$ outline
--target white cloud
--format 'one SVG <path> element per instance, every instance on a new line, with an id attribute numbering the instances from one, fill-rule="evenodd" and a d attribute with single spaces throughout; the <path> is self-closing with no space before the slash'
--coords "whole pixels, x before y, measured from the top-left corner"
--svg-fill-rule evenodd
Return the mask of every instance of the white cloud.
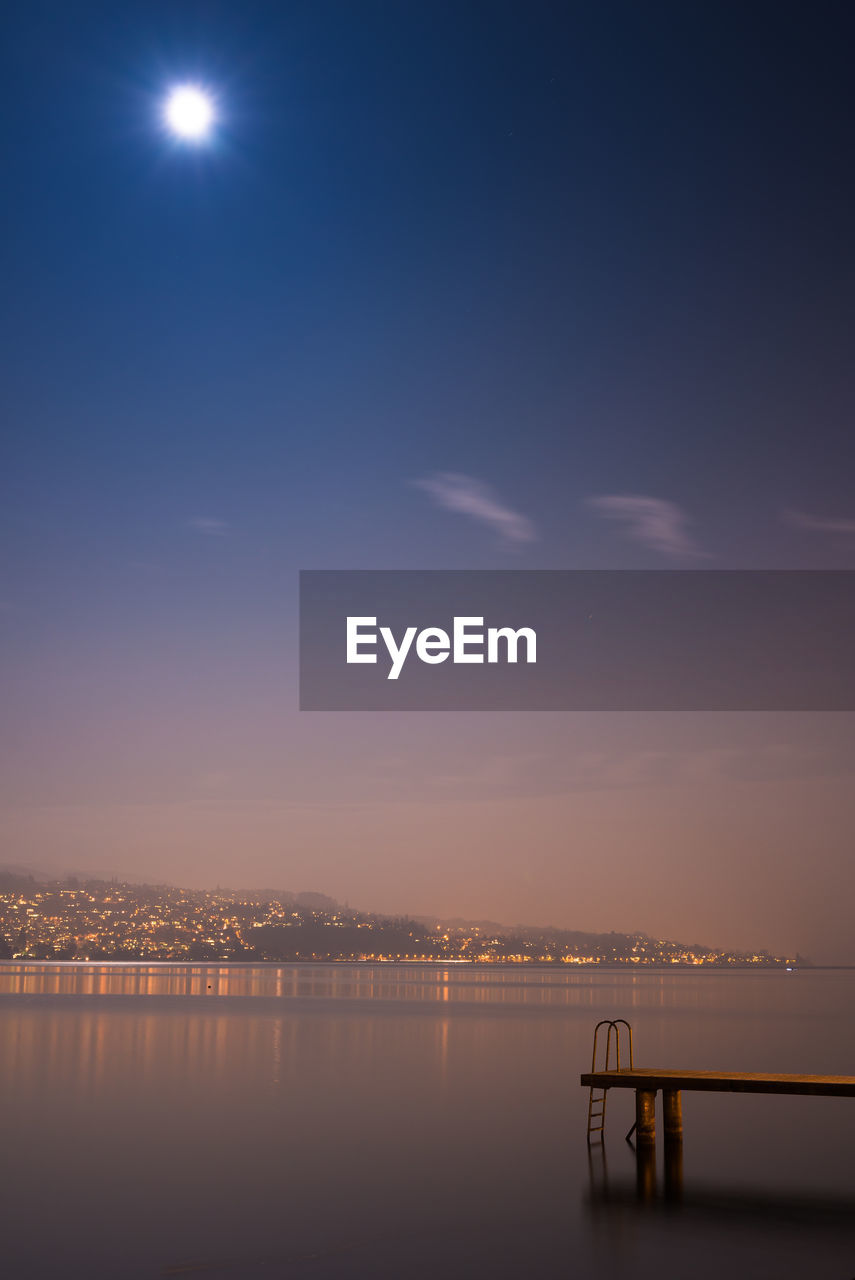
<path id="1" fill-rule="evenodd" d="M 836 534 L 855 535 L 855 518 L 846 517 L 834 518 L 827 518 L 815 517 L 808 514 L 793 510 L 788 510 L 783 513 L 783 519 L 793 526 L 812 531 Z"/>
<path id="2" fill-rule="evenodd" d="M 641 495 L 605 495 L 588 498 L 587 504 L 605 518 L 621 522 L 628 536 L 635 541 L 671 559 L 709 558 L 709 554 L 698 547 L 688 531 L 689 519 L 680 507 L 667 500 Z"/>
<path id="3" fill-rule="evenodd" d="M 229 528 L 228 523 L 219 519 L 204 517 L 194 517 L 187 521 L 189 527 L 202 534 L 208 536 L 224 536 Z"/>
<path id="4" fill-rule="evenodd" d="M 526 517 L 507 506 L 489 485 L 472 477 L 455 473 L 437 473 L 431 476 L 415 481 L 414 484 L 428 494 L 438 506 L 467 516 L 486 525 L 510 544 L 520 544 L 537 540 L 537 535 L 533 525 Z"/>

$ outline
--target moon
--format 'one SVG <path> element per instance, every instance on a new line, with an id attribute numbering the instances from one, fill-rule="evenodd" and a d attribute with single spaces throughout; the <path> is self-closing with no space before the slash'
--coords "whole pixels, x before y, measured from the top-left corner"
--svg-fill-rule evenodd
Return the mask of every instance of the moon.
<path id="1" fill-rule="evenodd" d="M 216 117 L 214 102 L 210 94 L 196 85 L 185 84 L 176 86 L 170 91 L 166 99 L 163 111 L 166 126 L 173 135 L 184 141 L 195 143 L 203 142 L 210 136 Z"/>

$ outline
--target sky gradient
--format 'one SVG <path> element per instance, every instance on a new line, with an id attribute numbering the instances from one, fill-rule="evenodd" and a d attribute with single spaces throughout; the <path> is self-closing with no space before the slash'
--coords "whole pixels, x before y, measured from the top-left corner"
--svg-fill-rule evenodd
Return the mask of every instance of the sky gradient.
<path id="1" fill-rule="evenodd" d="M 296 695 L 297 575 L 300 568 L 855 568 L 851 6 L 765 4 L 141 4 L 64 6 L 36 1 L 7 18 L 2 64 L 2 436 L 0 451 L 0 862 L 205 885 L 317 889 L 368 909 L 644 931 L 723 946 L 761 946 L 855 964 L 850 922 L 855 724 L 851 715 L 299 714 Z M 216 93 L 220 123 L 208 148 L 181 148 L 163 132 L 160 105 L 173 83 L 201 80 Z"/>

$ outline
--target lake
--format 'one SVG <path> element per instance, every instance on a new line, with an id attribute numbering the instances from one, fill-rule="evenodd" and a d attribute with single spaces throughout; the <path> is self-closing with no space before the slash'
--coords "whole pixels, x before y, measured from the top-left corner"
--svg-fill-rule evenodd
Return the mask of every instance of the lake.
<path id="1" fill-rule="evenodd" d="M 684 1093 L 683 1183 L 680 1198 L 666 1198 L 660 1139 L 655 1189 L 639 1196 L 635 1153 L 623 1138 L 635 1115 L 632 1091 L 611 1092 L 605 1147 L 586 1147 L 587 1094 L 577 1080 L 590 1067 L 593 1026 L 600 1018 L 627 1017 L 634 1027 L 636 1064 L 706 1069 L 855 1074 L 855 973 L 844 971 L 612 971 L 386 965 L 243 966 L 15 963 L 0 963 L 0 1211 L 3 1221 L 0 1267 L 11 1280 L 39 1277 L 313 1277 L 654 1277 L 850 1280 L 855 1276 L 855 1099 Z"/>

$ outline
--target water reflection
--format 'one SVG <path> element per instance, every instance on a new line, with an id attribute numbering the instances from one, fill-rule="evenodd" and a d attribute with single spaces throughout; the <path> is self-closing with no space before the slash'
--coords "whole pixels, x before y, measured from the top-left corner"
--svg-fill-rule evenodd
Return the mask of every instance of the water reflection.
<path id="1" fill-rule="evenodd" d="M 651 1280 L 664 1274 L 719 1280 L 722 1275 L 802 1278 L 850 1274 L 855 1238 L 855 1194 L 813 1193 L 808 1186 L 787 1190 L 771 1185 L 752 1185 L 741 1172 L 743 1146 L 733 1143 L 731 1172 L 714 1181 L 694 1175 L 684 1178 L 682 1144 L 664 1148 L 658 1159 L 654 1149 L 622 1144 L 607 1156 L 605 1148 L 592 1149 L 588 1162 L 588 1183 L 581 1200 L 598 1273 L 611 1277 L 633 1274 Z M 832 1166 L 827 1168 L 825 1177 L 832 1182 L 839 1171 Z"/>
<path id="2" fill-rule="evenodd" d="M 777 975 L 583 974 L 379 966 L 38 965 L 0 965 L 0 1106 L 6 1157 L 0 1164 L 0 1225 L 5 1273 L 17 1280 L 46 1277 L 271 1276 L 310 1274 L 318 1280 L 541 1275 L 659 1276 L 666 1265 L 676 1275 L 720 1278 L 736 1245 L 762 1257 L 788 1238 L 775 1280 L 846 1274 L 855 1246 L 843 1223 L 855 1193 L 851 1156 L 855 1107 L 845 1099 L 686 1096 L 686 1171 L 664 1165 L 664 1149 L 641 1166 L 622 1138 L 632 1119 L 632 1094 L 610 1102 L 608 1145 L 588 1153 L 585 1141 L 587 1095 L 577 1081 L 590 1062 L 592 1026 L 603 1013 L 637 1011 L 634 1024 L 638 1057 L 672 1065 L 825 1071 L 849 1069 L 855 979 L 819 974 L 796 987 Z M 809 1246 L 790 1239 L 790 1216 L 830 1228 L 802 1233 Z M 823 1017 L 832 1005 L 848 1017 Z"/>
<path id="3" fill-rule="evenodd" d="M 255 965 L 174 963 L 103 963 L 0 961 L 0 995 L 163 996 L 391 1001 L 539 1008 L 578 1009 L 585 1012 L 703 1009 L 707 1017 L 721 1002 L 729 1015 L 736 995 L 738 1004 L 761 1005 L 766 1015 L 792 1008 L 792 985 L 809 975 L 744 970 L 729 972 L 599 970 L 573 967 L 535 969 L 519 966 L 478 967 L 470 965 L 381 964 Z M 839 1014 L 838 993 L 831 973 L 827 982 L 812 990 L 813 1014 Z"/>
<path id="4" fill-rule="evenodd" d="M 689 1215 L 702 1215 L 722 1222 L 752 1221 L 771 1223 L 779 1222 L 819 1231 L 832 1227 L 854 1231 L 855 1195 L 811 1194 L 809 1190 L 787 1192 L 741 1185 L 736 1182 L 717 1184 L 701 1181 L 684 1184 L 682 1143 L 670 1152 L 666 1148 L 658 1163 L 653 1148 L 636 1148 L 627 1143 L 628 1154 L 618 1162 L 613 1159 L 611 1169 L 604 1148 L 600 1146 L 590 1148 L 588 1162 L 588 1186 L 582 1202 L 591 1217 L 603 1221 L 612 1212 L 619 1216 L 681 1211 Z M 658 1175 L 664 1174 L 661 1191 Z M 615 1175 L 614 1166 L 620 1164 L 620 1171 Z"/>

